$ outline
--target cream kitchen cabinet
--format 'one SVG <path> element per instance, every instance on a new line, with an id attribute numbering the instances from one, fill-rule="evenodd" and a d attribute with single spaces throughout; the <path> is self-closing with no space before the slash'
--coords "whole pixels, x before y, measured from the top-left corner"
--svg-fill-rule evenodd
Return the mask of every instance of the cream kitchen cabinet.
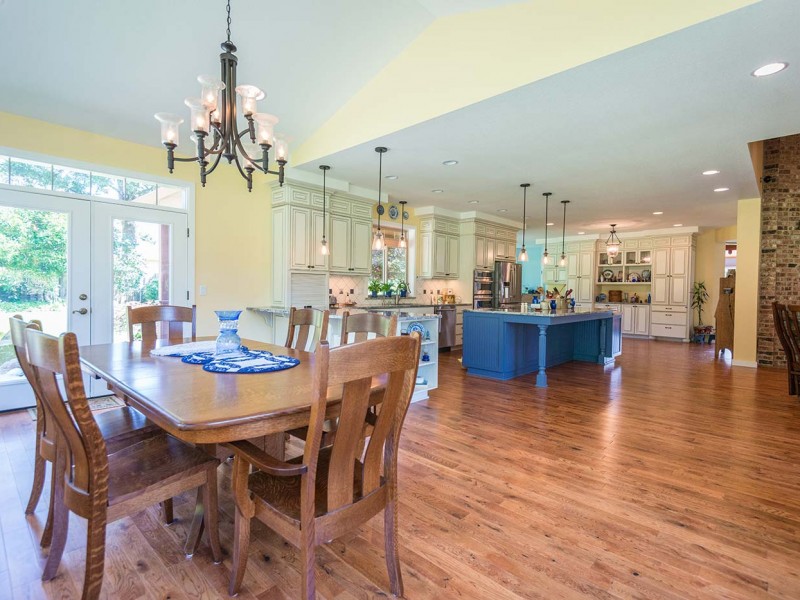
<path id="1" fill-rule="evenodd" d="M 672 305 L 687 306 L 689 299 L 690 272 L 692 253 L 692 247 L 683 247 L 655 248 L 653 252 L 652 287 L 652 305 Z"/>
<path id="2" fill-rule="evenodd" d="M 290 268 L 301 270 L 307 269 L 322 270 L 328 270 L 328 256 L 320 253 L 320 242 L 323 236 L 324 222 L 322 211 L 318 211 L 302 207 L 290 206 L 290 213 Z"/>
<path id="3" fill-rule="evenodd" d="M 330 214 L 330 272 L 355 275 L 369 275 L 370 269 L 372 225 L 370 220 L 363 220 L 336 214 Z"/>
<path id="4" fill-rule="evenodd" d="M 594 286 L 595 254 L 592 250 L 586 251 L 572 252 L 567 248 L 567 258 L 568 262 L 566 275 L 567 289 L 572 289 L 574 298 L 576 303 L 587 304 L 592 304 L 594 297 Z"/>
<path id="5" fill-rule="evenodd" d="M 694 235 L 662 236 L 653 239 L 651 307 L 651 336 L 673 338 L 688 341 L 691 323 L 689 318 L 690 290 L 694 275 Z"/>
<path id="6" fill-rule="evenodd" d="M 492 223 L 476 221 L 468 221 L 470 228 L 474 228 L 475 233 L 474 238 L 475 257 L 473 269 L 493 269 L 496 260 L 512 262 L 516 260 L 516 230 L 500 226 Z"/>
<path id="7" fill-rule="evenodd" d="M 628 335 L 650 336 L 650 306 L 645 304 L 622 304 L 622 333 Z"/>
<path id="8" fill-rule="evenodd" d="M 437 217 L 421 219 L 420 224 L 419 246 L 420 262 L 419 276 L 425 278 L 457 279 L 459 275 L 460 241 L 459 224 L 453 221 Z"/>

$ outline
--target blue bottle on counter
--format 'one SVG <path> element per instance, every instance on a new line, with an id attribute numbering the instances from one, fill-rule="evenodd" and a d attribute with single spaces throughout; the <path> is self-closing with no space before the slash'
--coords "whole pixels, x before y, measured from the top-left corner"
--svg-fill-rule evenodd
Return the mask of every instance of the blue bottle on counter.
<path id="1" fill-rule="evenodd" d="M 551 311 L 556 311 L 557 307 L 557 301 L 554 299 L 553 298 L 550 302 L 550 307 Z"/>

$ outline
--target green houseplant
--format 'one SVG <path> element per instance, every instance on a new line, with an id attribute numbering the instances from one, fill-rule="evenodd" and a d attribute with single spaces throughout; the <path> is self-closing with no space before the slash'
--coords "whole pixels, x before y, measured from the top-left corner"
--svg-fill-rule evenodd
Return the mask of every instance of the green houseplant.
<path id="1" fill-rule="evenodd" d="M 380 285 L 380 289 L 383 293 L 385 297 L 391 297 L 392 295 L 393 287 L 392 283 L 388 282 L 385 282 Z"/>
<path id="2" fill-rule="evenodd" d="M 371 294 L 372 297 L 377 297 L 377 293 L 381 290 L 382 285 L 380 280 L 376 279 L 371 279 L 368 284 L 368 290 Z"/>
<path id="3" fill-rule="evenodd" d="M 691 307 L 697 310 L 698 316 L 698 325 L 695 329 L 696 332 L 705 332 L 706 330 L 710 330 L 710 326 L 707 327 L 703 325 L 702 318 L 703 307 L 708 300 L 709 296 L 704 282 L 694 282 L 691 298 Z"/>
<path id="4" fill-rule="evenodd" d="M 396 291 L 397 291 L 401 298 L 403 298 L 407 296 L 408 287 L 408 283 L 404 281 L 397 281 L 395 287 Z"/>

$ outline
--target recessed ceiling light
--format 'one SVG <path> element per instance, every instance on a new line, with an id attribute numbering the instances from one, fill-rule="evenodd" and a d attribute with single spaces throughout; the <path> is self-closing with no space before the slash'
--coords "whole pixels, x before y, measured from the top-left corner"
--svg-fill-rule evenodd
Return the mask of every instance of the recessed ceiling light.
<path id="1" fill-rule="evenodd" d="M 580 231 L 579 233 L 578 231 L 578 235 L 585 235 L 585 232 L 584 231 Z"/>
<path id="2" fill-rule="evenodd" d="M 662 215 L 663 213 L 663 211 L 656 211 L 651 214 L 655 215 Z"/>
<path id="3" fill-rule="evenodd" d="M 442 164 L 446 166 L 451 166 L 456 165 L 460 162 L 456 160 L 447 160 L 442 162 Z"/>
<path id="4" fill-rule="evenodd" d="M 479 201 L 475 200 L 474 200 L 467 202 L 470 204 L 479 204 Z"/>
<path id="5" fill-rule="evenodd" d="M 498 212 L 504 213 L 507 212 L 507 209 L 497 209 L 497 213 Z"/>
<path id="6" fill-rule="evenodd" d="M 714 192 L 724 192 L 729 191 L 730 188 L 726 187 L 722 187 L 718 188 L 716 188 L 715 187 Z"/>
<path id="7" fill-rule="evenodd" d="M 718 170 L 709 170 L 702 172 L 702 174 L 707 176 L 712 175 L 718 174 L 721 172 Z"/>
<path id="8" fill-rule="evenodd" d="M 438 193 L 436 194 L 443 193 L 444 190 L 442 189 L 431 189 L 432 193 Z"/>
<path id="9" fill-rule="evenodd" d="M 677 227 L 681 227 L 684 225 L 682 224 L 678 223 L 680 224 L 675 224 L 672 226 Z"/>
<path id="10" fill-rule="evenodd" d="M 398 176 L 396 175 L 389 175 L 385 176 L 385 179 L 392 180 L 397 180 L 398 178 Z"/>
<path id="11" fill-rule="evenodd" d="M 786 69 L 788 67 L 788 63 L 782 62 L 776 62 L 765 65 L 757 69 L 751 73 L 752 76 L 757 77 L 763 77 L 775 74 Z"/>
<path id="12" fill-rule="evenodd" d="M 545 224 L 548 226 L 553 226 L 554 224 L 553 222 L 549 222 Z"/>

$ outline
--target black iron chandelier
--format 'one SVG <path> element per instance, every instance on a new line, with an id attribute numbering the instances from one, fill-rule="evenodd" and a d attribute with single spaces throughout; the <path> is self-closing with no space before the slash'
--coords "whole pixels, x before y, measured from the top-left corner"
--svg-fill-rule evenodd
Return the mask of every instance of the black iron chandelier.
<path id="1" fill-rule="evenodd" d="M 177 115 L 166 113 L 158 113 L 154 116 L 161 124 L 161 139 L 167 150 L 167 164 L 169 172 L 173 172 L 175 161 L 199 163 L 201 184 L 205 187 L 207 176 L 214 172 L 222 158 L 236 165 L 241 175 L 247 182 L 248 191 L 252 191 L 252 176 L 256 170 L 266 174 L 278 175 L 280 185 L 284 184 L 284 169 L 288 159 L 288 145 L 285 139 L 273 132 L 279 118 L 269 114 L 256 112 L 257 102 L 265 97 L 265 93 L 254 85 L 237 85 L 236 70 L 237 66 L 236 47 L 231 41 L 231 31 L 230 0 L 227 1 L 227 40 L 220 45 L 221 80 L 204 74 L 197 78 L 201 86 L 201 96 L 197 98 L 186 98 L 185 103 L 191 110 L 190 126 L 193 132 L 192 140 L 196 142 L 196 157 L 186 158 L 175 157 L 174 151 L 179 142 L 179 126 L 184 120 Z M 241 110 L 246 120 L 246 126 L 240 132 L 237 121 L 237 94 L 241 101 Z M 269 152 L 274 147 L 278 171 L 269 170 Z"/>

